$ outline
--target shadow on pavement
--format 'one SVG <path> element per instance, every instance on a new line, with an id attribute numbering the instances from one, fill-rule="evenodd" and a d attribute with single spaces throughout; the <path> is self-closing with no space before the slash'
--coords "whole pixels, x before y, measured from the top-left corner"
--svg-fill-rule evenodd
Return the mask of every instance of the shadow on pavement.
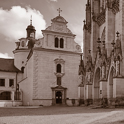
<path id="1" fill-rule="evenodd" d="M 101 108 L 97 109 L 93 109 L 89 107 L 62 107 L 50 106 L 52 107 L 47 107 L 31 108 L 0 108 L 0 117 L 9 116 L 30 116 L 34 115 L 32 116 L 43 115 L 53 115 L 68 114 L 76 114 L 91 113 L 95 113 L 110 112 L 115 110 L 117 109 L 103 109 Z"/>

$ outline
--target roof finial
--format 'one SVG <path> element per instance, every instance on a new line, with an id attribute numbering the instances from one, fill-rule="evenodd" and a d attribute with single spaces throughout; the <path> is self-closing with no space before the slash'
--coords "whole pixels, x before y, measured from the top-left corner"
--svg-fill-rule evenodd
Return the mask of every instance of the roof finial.
<path id="1" fill-rule="evenodd" d="M 62 10 L 60 8 L 56 10 L 59 12 L 59 16 L 60 16 L 60 12 L 62 12 Z"/>
<path id="2" fill-rule="evenodd" d="M 32 25 L 32 14 L 30 20 L 30 25 Z"/>
<path id="3" fill-rule="evenodd" d="M 86 22 L 84 19 L 84 22 L 83 20 L 85 26 Z"/>
<path id="4" fill-rule="evenodd" d="M 117 30 L 116 34 L 118 38 L 119 36 L 119 32 Z"/>

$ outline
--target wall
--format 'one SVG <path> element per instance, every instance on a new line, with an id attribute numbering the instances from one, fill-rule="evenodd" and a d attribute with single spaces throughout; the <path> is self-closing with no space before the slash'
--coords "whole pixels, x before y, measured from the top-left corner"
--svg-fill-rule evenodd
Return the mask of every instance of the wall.
<path id="1" fill-rule="evenodd" d="M 32 97 L 33 87 L 32 88 L 33 82 L 33 58 L 31 57 L 27 64 L 27 67 L 25 68 L 29 68 L 27 70 L 27 77 L 23 78 L 21 82 L 19 84 L 21 92 L 22 90 L 23 95 L 22 100 L 23 98 L 22 102 L 23 100 L 23 105 L 33 105 L 32 101 Z"/>
<path id="2" fill-rule="evenodd" d="M 66 97 L 70 99 L 78 99 L 78 84 L 79 86 L 78 79 L 78 69 L 80 61 L 80 55 L 78 54 L 76 54 L 65 52 L 53 50 L 45 50 L 41 48 L 40 50 L 35 50 L 33 55 L 34 59 L 33 57 L 34 63 L 33 61 L 34 66 L 33 71 L 33 99 L 35 100 L 34 102 L 36 105 L 36 100 L 39 102 L 38 100 L 44 100 L 42 101 L 48 100 L 52 100 L 52 91 L 51 87 L 56 87 L 57 85 L 56 79 L 56 75 L 54 74 L 56 71 L 56 65 L 54 61 L 55 59 L 60 58 L 64 60 L 65 62 L 64 69 L 64 73 L 65 73 L 63 77 L 62 78 L 62 86 L 67 88 L 67 95 Z M 42 105 L 44 103 L 43 101 Z M 45 104 L 47 104 L 46 102 Z"/>

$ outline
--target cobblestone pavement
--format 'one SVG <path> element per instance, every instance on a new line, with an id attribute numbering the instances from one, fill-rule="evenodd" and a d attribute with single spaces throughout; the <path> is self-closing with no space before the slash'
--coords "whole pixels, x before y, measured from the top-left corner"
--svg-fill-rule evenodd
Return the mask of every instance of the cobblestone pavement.
<path id="1" fill-rule="evenodd" d="M 104 109 L 98 108 L 100 109 L 94 109 L 87 107 L 42 107 L 38 108 L 0 108 L 0 124 L 124 124 L 124 109 Z"/>

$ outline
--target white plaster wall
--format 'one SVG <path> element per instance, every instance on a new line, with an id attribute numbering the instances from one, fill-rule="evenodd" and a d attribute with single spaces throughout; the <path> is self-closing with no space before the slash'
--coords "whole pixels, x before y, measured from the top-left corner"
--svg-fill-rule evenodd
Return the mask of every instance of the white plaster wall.
<path id="1" fill-rule="evenodd" d="M 52 98 L 52 92 L 51 87 L 53 87 L 57 86 L 56 77 L 54 73 L 56 69 L 55 66 L 56 68 L 54 61 L 55 59 L 59 58 L 59 57 L 65 61 L 65 67 L 64 72 L 65 70 L 65 74 L 62 78 L 62 86 L 67 88 L 67 95 L 66 97 L 70 99 L 78 99 L 78 84 L 79 86 L 78 79 L 78 69 L 80 61 L 80 55 L 76 54 L 65 53 L 56 51 L 37 51 L 35 50 L 33 55 L 34 59 L 34 61 L 36 61 L 38 62 L 33 64 L 35 64 L 33 69 L 35 74 L 37 73 L 38 75 L 36 80 L 34 80 L 34 84 L 35 89 L 33 88 L 34 89 L 33 93 L 34 98 L 32 99 L 36 99 L 51 100 Z M 37 76 L 33 77 L 36 78 L 36 77 Z M 36 66 L 37 63 L 37 68 Z"/>
<path id="2" fill-rule="evenodd" d="M 22 99 L 23 103 L 23 105 L 29 105 L 27 104 L 32 105 L 33 105 L 32 98 L 32 96 L 33 92 L 32 94 L 33 90 L 33 61 L 32 57 L 31 57 L 27 64 L 27 69 L 28 67 L 27 74 L 27 78 L 23 79 L 25 80 L 21 79 L 23 80 L 19 83 L 20 89 L 22 91 L 23 95 Z"/>
<path id="3" fill-rule="evenodd" d="M 114 78 L 113 83 L 114 92 L 113 93 L 114 98 L 119 97 L 124 97 L 124 78 Z"/>
<path id="4" fill-rule="evenodd" d="M 14 64 L 20 71 L 21 69 L 21 67 L 26 64 L 28 53 L 29 55 L 29 50 L 28 49 L 26 50 L 20 50 L 15 52 L 14 57 Z M 23 60 L 24 63 L 22 63 Z"/>

